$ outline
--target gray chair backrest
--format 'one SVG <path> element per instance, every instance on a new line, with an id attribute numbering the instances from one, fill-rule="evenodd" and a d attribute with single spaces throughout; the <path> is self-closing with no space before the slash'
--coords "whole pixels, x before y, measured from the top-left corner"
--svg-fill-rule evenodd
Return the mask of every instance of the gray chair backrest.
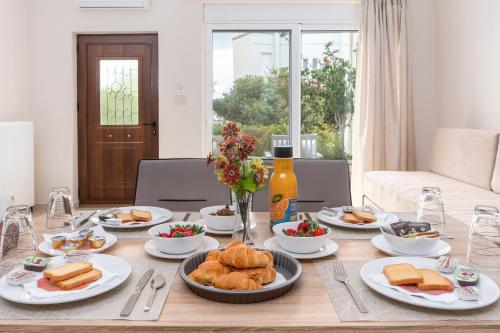
<path id="1" fill-rule="evenodd" d="M 228 187 L 218 182 L 212 167 L 206 168 L 204 159 L 197 159 L 172 159 L 142 160 L 139 162 L 135 200 L 135 205 L 145 205 L 166 208 L 173 211 L 197 211 L 203 207 L 215 205 L 222 205 L 230 202 L 230 193 Z"/>
<path id="2" fill-rule="evenodd" d="M 303 158 L 319 158 L 317 150 L 317 142 L 318 134 L 302 134 L 301 137 L 301 146 L 300 144 L 301 155 L 299 155 Z M 272 149 L 272 153 L 274 151 L 274 147 L 281 146 L 285 146 L 290 145 L 289 136 L 287 135 L 279 135 L 271 134 Z"/>
<path id="3" fill-rule="evenodd" d="M 349 170 L 349 166 L 346 160 L 297 159 L 296 159 L 294 161 L 294 169 L 298 182 L 298 212 L 315 212 L 321 210 L 322 206 L 333 207 L 337 207 L 347 205 L 351 205 L 351 200 Z M 253 211 L 261 212 L 269 210 L 269 189 L 267 187 L 254 195 L 253 206 Z"/>

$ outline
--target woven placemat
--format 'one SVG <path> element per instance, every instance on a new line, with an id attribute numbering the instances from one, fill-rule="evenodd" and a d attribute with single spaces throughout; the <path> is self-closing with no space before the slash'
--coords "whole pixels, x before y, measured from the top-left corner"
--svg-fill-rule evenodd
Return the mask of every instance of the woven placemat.
<path id="1" fill-rule="evenodd" d="M 410 305 L 390 299 L 370 289 L 362 280 L 359 273 L 361 268 L 367 261 L 342 261 L 351 284 L 357 292 L 369 310 L 367 314 L 360 313 L 352 299 L 344 284 L 336 281 L 333 272 L 333 260 L 321 260 L 315 262 L 315 266 L 318 272 L 331 300 L 335 307 L 339 320 L 344 322 L 359 321 L 420 321 L 443 320 L 500 320 L 500 301 L 485 308 L 473 310 L 459 311 L 450 311 L 430 309 Z M 500 279 L 500 273 L 489 274 L 487 275 L 499 283 Z"/>
<path id="2" fill-rule="evenodd" d="M 89 299 L 76 302 L 54 305 L 25 305 L 13 303 L 0 298 L 0 320 L 17 320 L 21 319 L 42 320 L 111 320 L 115 319 L 136 320 L 158 320 L 169 293 L 178 268 L 179 263 L 171 261 L 162 261 L 160 266 L 159 261 L 151 258 L 142 258 L 140 259 L 126 259 L 132 265 L 132 272 L 129 278 L 120 286 L 106 293 Z M 143 290 L 132 312 L 129 317 L 120 317 L 120 313 L 133 292 L 138 281 L 144 272 L 151 267 L 155 269 L 154 275 L 161 274 L 165 277 L 166 282 L 164 287 L 158 290 L 154 301 L 153 308 L 148 312 L 143 311 L 144 306 L 151 290 L 148 284 Z"/>

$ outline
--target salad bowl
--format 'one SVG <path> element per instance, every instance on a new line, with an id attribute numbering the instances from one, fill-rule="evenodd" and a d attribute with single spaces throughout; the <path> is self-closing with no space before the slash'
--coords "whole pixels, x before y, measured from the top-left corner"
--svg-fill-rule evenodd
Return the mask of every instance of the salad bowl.
<path id="1" fill-rule="evenodd" d="M 152 237 L 155 247 L 162 252 L 172 254 L 179 254 L 191 252 L 200 247 L 200 246 L 203 241 L 206 229 L 204 225 L 197 224 L 190 222 L 172 222 L 154 226 L 148 230 L 149 235 Z"/>
<path id="2" fill-rule="evenodd" d="M 277 241 L 282 248 L 290 252 L 303 254 L 316 252 L 325 246 L 329 238 L 328 237 L 331 232 L 330 228 L 317 224 L 319 223 L 303 221 L 304 222 L 291 222 L 281 223 L 274 226 L 273 229 Z"/>

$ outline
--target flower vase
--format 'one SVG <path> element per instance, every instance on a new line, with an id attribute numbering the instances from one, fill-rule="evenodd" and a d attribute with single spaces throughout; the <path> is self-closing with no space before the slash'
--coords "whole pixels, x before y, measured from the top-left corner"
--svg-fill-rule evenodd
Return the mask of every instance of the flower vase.
<path id="1" fill-rule="evenodd" d="M 232 241 L 241 241 L 246 244 L 251 246 L 255 245 L 252 234 L 251 230 L 250 213 L 250 206 L 252 199 L 252 192 L 244 192 L 242 193 L 236 193 L 237 209 L 238 216 L 235 222 L 232 237 Z"/>

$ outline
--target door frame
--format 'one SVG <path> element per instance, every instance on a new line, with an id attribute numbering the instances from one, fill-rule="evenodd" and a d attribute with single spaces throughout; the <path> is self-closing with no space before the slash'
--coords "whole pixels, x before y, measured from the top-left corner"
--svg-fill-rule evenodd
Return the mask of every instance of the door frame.
<path id="1" fill-rule="evenodd" d="M 153 100 L 151 103 L 152 112 L 158 114 L 157 127 L 159 130 L 158 73 L 158 33 L 136 34 L 99 34 L 77 34 L 76 38 L 77 58 L 77 136 L 78 146 L 77 162 L 78 168 L 78 199 L 80 204 L 94 204 L 111 203 L 106 200 L 93 200 L 89 199 L 88 158 L 88 139 L 87 135 L 88 123 L 88 114 L 87 95 L 88 91 L 87 82 L 87 67 L 85 51 L 88 45 L 123 44 L 137 44 L 150 45 L 151 49 L 151 96 Z M 158 157 L 159 154 L 159 137 L 160 131 L 158 130 L 156 137 L 158 141 L 155 152 Z"/>

